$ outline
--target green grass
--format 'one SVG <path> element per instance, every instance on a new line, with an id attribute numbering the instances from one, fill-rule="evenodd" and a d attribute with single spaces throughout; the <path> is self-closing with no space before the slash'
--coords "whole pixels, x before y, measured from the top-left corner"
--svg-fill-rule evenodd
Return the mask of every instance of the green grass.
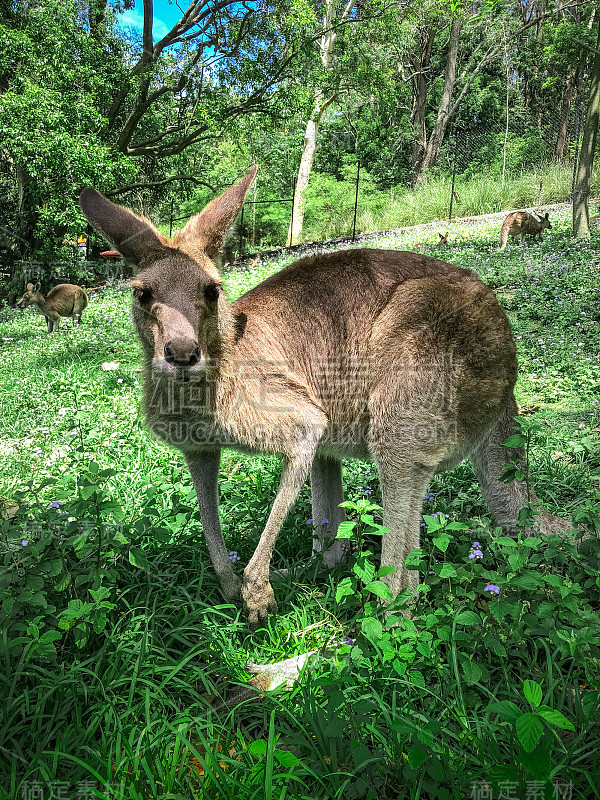
<path id="1" fill-rule="evenodd" d="M 568 541 L 512 545 L 495 535 L 468 463 L 435 479 L 425 510 L 429 524 L 468 523 L 468 529 L 424 535 L 419 563 L 424 584 L 419 617 L 371 639 L 360 633 L 362 616 L 377 615 L 374 603 L 358 609 L 353 596 L 336 603 L 336 590 L 349 568 L 331 575 L 307 561 L 311 550 L 309 490 L 304 489 L 278 541 L 274 564 L 291 570 L 273 583 L 281 612 L 265 629 L 251 634 L 238 610 L 222 600 L 204 544 L 192 486 L 180 456 L 147 433 L 140 412 L 140 351 L 129 314 L 128 288 L 94 291 L 80 329 L 63 320 L 61 333 L 47 338 L 42 316 L 1 309 L 0 392 L 0 497 L 20 506 L 16 519 L 1 521 L 5 555 L 0 575 L 2 688 L 0 798 L 35 797 L 34 788 L 76 799 L 88 785 L 91 798 L 464 798 L 487 781 L 521 783 L 519 797 L 526 797 L 527 781 L 572 784 L 572 796 L 586 800 L 596 793 L 600 771 L 600 593 L 598 552 L 578 555 Z M 600 497 L 600 372 L 600 238 L 596 230 L 590 243 L 570 239 L 568 213 L 552 216 L 553 228 L 543 243 L 497 250 L 499 223 L 452 224 L 446 248 L 434 244 L 447 225 L 370 240 L 367 245 L 405 249 L 424 244 L 424 252 L 476 270 L 496 290 L 512 321 L 521 364 L 517 398 L 541 429 L 535 434 L 530 471 L 546 508 L 568 517 L 585 511 L 592 519 Z M 238 553 L 240 569 L 250 558 L 274 497 L 279 473 L 278 461 L 225 453 L 222 465 L 222 516 L 227 546 Z M 244 664 L 275 661 L 327 645 L 334 648 L 338 659 L 318 662 L 295 688 L 215 711 L 209 703 L 246 677 Z M 538 713 L 523 694 L 525 679 L 542 686 L 543 704 L 564 715 L 574 730 L 543 724 L 543 734 L 528 753 L 505 705 L 490 709 L 494 703 L 514 703 L 519 712 Z M 343 466 L 348 499 L 381 499 L 373 466 L 350 461 Z M 226 274 L 225 286 L 232 299 L 291 260 L 282 258 L 251 272 Z M 474 538 L 481 542 L 485 557 L 477 564 L 467 557 Z M 483 597 L 489 581 L 503 587 L 499 600 Z M 103 362 L 119 362 L 117 370 L 103 371 Z M 57 525 L 57 511 L 73 518 Z M 90 594 L 106 586 L 106 598 Z"/>

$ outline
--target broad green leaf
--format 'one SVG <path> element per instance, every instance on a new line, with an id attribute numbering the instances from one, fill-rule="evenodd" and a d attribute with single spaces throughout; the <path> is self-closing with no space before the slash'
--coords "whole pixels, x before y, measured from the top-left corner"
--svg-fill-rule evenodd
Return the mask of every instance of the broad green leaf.
<path id="1" fill-rule="evenodd" d="M 542 698 L 542 687 L 533 680 L 527 680 L 524 682 L 523 691 L 524 695 L 534 710 L 540 705 Z"/>
<path id="2" fill-rule="evenodd" d="M 390 588 L 387 584 L 382 581 L 377 580 L 369 583 L 364 587 L 366 591 L 368 591 L 383 599 L 392 599 L 392 592 Z"/>
<path id="3" fill-rule="evenodd" d="M 522 434 L 513 434 L 501 445 L 510 448 L 519 448 L 525 446 L 527 443 L 527 438 Z"/>
<path id="4" fill-rule="evenodd" d="M 62 639 L 62 635 L 59 631 L 53 630 L 49 630 L 42 634 L 39 639 L 39 643 L 48 644 L 58 640 Z"/>
<path id="5" fill-rule="evenodd" d="M 552 709 L 547 706 L 543 705 L 538 709 L 538 714 L 547 722 L 553 726 L 573 731 L 575 731 L 575 727 L 561 712 Z"/>
<path id="6" fill-rule="evenodd" d="M 460 625 L 477 625 L 481 624 L 481 620 L 479 616 L 473 611 L 468 610 L 460 613 L 456 616 L 456 623 Z"/>
<path id="7" fill-rule="evenodd" d="M 100 612 L 95 615 L 93 623 L 94 631 L 97 633 L 101 633 L 105 629 L 107 622 L 108 617 L 106 613 Z"/>
<path id="8" fill-rule="evenodd" d="M 141 569 L 148 569 L 148 563 L 146 555 L 142 549 L 138 547 L 131 547 L 129 551 L 129 560 L 132 565 Z"/>
<path id="9" fill-rule="evenodd" d="M 427 758 L 427 750 L 421 744 L 415 744 L 407 751 L 408 763 L 412 769 L 417 770 L 423 765 Z"/>
<path id="10" fill-rule="evenodd" d="M 367 617 L 362 621 L 361 628 L 361 633 L 368 639 L 373 642 L 375 642 L 382 638 L 382 623 L 374 617 Z"/>
<path id="11" fill-rule="evenodd" d="M 433 571 L 441 578 L 449 578 L 456 577 L 457 573 L 455 568 L 452 564 L 448 563 L 444 563 L 440 564 L 433 564 Z"/>
<path id="12" fill-rule="evenodd" d="M 488 705 L 487 710 L 494 713 L 499 714 L 502 718 L 508 722 L 513 723 L 524 714 L 513 701 L 501 701 L 499 702 L 495 702 Z"/>
<path id="13" fill-rule="evenodd" d="M 441 550 L 441 551 L 445 553 L 450 543 L 451 539 L 448 535 L 443 534 L 438 537 L 434 537 L 432 541 L 433 541 L 434 546 Z"/>
<path id="14" fill-rule="evenodd" d="M 262 756 L 266 754 L 267 750 L 267 741 L 260 739 L 252 742 L 248 748 L 248 751 L 253 755 L 258 756 Z"/>
<path id="15" fill-rule="evenodd" d="M 39 626 L 34 622 L 30 622 L 27 628 L 27 634 L 33 638 L 38 640 L 40 633 Z"/>
<path id="16" fill-rule="evenodd" d="M 417 670 L 413 670 L 408 673 L 407 677 L 410 682 L 416 686 L 420 688 L 424 689 L 426 685 L 424 676 L 421 672 Z"/>
<path id="17" fill-rule="evenodd" d="M 530 713 L 524 713 L 517 719 L 515 724 L 518 739 L 526 752 L 532 752 L 537 745 L 543 733 L 543 726 L 538 716 Z"/>
<path id="18" fill-rule="evenodd" d="M 479 666 L 474 663 L 469 661 L 465 661 L 462 665 L 462 668 L 465 675 L 465 678 L 468 684 L 475 684 L 480 680 L 482 676 L 482 672 Z"/>
<path id="19" fill-rule="evenodd" d="M 67 574 L 63 575 L 54 587 L 55 591 L 64 591 L 70 585 L 71 581 L 71 577 L 70 573 L 65 573 Z"/>
<path id="20" fill-rule="evenodd" d="M 92 597 L 95 602 L 98 603 L 107 598 L 110 597 L 110 590 L 104 586 L 100 586 L 97 590 L 91 589 L 89 590 Z"/>
<path id="21" fill-rule="evenodd" d="M 298 757 L 293 753 L 289 751 L 281 750 L 275 750 L 274 755 L 275 759 L 284 767 L 290 768 L 293 767 L 299 763 Z"/>
<path id="22" fill-rule="evenodd" d="M 427 526 L 427 532 L 430 533 L 434 532 L 444 527 L 442 521 L 438 516 L 428 515 L 424 515 L 423 519 Z"/>
<path id="23" fill-rule="evenodd" d="M 344 597 L 353 595 L 356 591 L 353 580 L 349 577 L 346 577 L 339 583 L 336 589 L 336 593 L 335 597 L 336 603 L 339 603 Z"/>
<path id="24" fill-rule="evenodd" d="M 396 567 L 387 566 L 383 566 L 376 572 L 376 576 L 377 578 L 381 578 L 386 576 L 396 571 Z"/>
<path id="25" fill-rule="evenodd" d="M 339 525 L 338 530 L 336 535 L 336 539 L 352 539 L 354 536 L 354 530 L 356 526 L 356 521 L 349 521 L 345 520 Z"/>
<path id="26" fill-rule="evenodd" d="M 352 567 L 352 571 L 366 584 L 373 580 L 375 572 L 375 565 L 365 557 L 361 557 Z"/>

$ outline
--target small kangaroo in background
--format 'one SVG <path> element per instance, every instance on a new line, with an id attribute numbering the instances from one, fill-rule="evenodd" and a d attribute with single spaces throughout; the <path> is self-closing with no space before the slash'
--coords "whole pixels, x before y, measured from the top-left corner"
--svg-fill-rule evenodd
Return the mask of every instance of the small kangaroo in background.
<path id="1" fill-rule="evenodd" d="M 383 536 L 381 564 L 396 569 L 385 578 L 394 597 L 403 589 L 417 590 L 419 574 L 403 566 L 407 553 L 419 545 L 422 503 L 432 476 L 469 456 L 497 523 L 514 532 L 519 511 L 528 499 L 524 482 L 503 483 L 498 479 L 507 460 L 521 453 L 501 445 L 515 431 L 513 417 L 518 413 L 513 394 L 517 373 L 516 349 L 507 319 L 494 294 L 474 273 L 420 254 L 364 248 L 302 258 L 264 281 L 233 303 L 226 299 L 214 261 L 256 175 L 257 167 L 193 218 L 170 240 L 149 222 L 114 204 L 90 187 L 82 191 L 81 204 L 87 219 L 129 260 L 140 267 L 132 281 L 134 318 L 144 351 L 144 397 L 147 422 L 157 436 L 183 451 L 194 482 L 209 554 L 225 595 L 232 600 L 242 594 L 252 624 L 263 620 L 277 607 L 269 579 L 269 564 L 279 531 L 310 471 L 312 487 L 312 515 L 315 522 L 313 545 L 330 568 L 343 558 L 342 542 L 332 539 L 344 517 L 341 458 L 373 459 L 379 472 L 383 498 L 383 521 L 390 531 Z M 222 537 L 218 507 L 219 454 L 224 446 L 245 452 L 279 454 L 284 462 L 281 480 L 267 523 L 241 581 L 235 573 Z M 567 522 L 541 511 L 537 524 L 545 531 L 571 528 Z"/>
<path id="2" fill-rule="evenodd" d="M 60 284 L 53 288 L 45 298 L 40 291 L 40 284 L 28 283 L 26 292 L 17 304 L 17 308 L 26 308 L 30 305 L 35 305 L 41 313 L 46 317 L 48 334 L 59 330 L 61 317 L 72 317 L 73 325 L 81 323 L 81 314 L 88 304 L 88 297 L 86 293 L 81 287 L 71 284 Z"/>
<path id="3" fill-rule="evenodd" d="M 552 228 L 548 213 L 538 219 L 535 216 L 524 211 L 511 212 L 505 219 L 502 225 L 500 235 L 500 250 L 506 247 L 508 236 L 520 236 L 520 243 L 522 246 L 526 235 L 531 235 L 535 238 L 537 236 L 541 242 L 543 239 L 543 230 Z"/>
<path id="4" fill-rule="evenodd" d="M 447 233 L 445 234 L 438 233 L 439 239 L 439 245 L 447 245 L 448 243 L 448 237 Z"/>

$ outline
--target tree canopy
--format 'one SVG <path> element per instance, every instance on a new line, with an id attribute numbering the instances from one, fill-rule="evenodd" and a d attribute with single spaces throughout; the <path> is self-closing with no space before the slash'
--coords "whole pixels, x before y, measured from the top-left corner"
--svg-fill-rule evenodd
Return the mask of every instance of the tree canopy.
<path id="1" fill-rule="evenodd" d="M 261 198 L 289 198 L 296 180 L 298 204 L 312 180 L 311 173 L 341 180 L 358 161 L 379 190 L 414 185 L 453 169 L 457 144 L 463 141 L 459 170 L 499 175 L 527 164 L 573 158 L 581 105 L 587 102 L 596 35 L 596 4 L 582 0 L 468 3 L 432 0 L 417 4 L 386 0 L 199 0 L 190 4 L 173 27 L 157 40 L 152 35 L 153 1 L 144 0 L 144 28 L 135 36 L 121 28 L 118 15 L 127 5 L 97 0 L 10 0 L 0 4 L 0 210 L 4 221 L 2 241 L 22 255 L 53 250 L 74 237 L 84 224 L 76 201 L 82 185 L 93 185 L 106 194 L 163 217 L 171 200 L 177 212 L 204 201 L 258 160 Z M 300 204 L 292 239 L 302 238 Z"/>

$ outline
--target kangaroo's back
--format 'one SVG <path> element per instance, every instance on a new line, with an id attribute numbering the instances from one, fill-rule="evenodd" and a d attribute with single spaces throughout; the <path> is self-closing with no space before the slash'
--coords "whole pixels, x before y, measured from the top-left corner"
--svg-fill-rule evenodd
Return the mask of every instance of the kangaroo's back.
<path id="1" fill-rule="evenodd" d="M 329 361 L 364 354 L 370 346 L 369 337 L 376 321 L 400 286 L 410 281 L 434 278 L 439 281 L 484 286 L 473 273 L 436 259 L 409 252 L 362 248 L 303 258 L 260 283 L 235 302 L 232 307 L 239 321 L 239 347 L 251 356 L 253 352 L 269 353 L 274 358 L 307 365 L 319 358 Z"/>
<path id="2" fill-rule="evenodd" d="M 55 312 L 61 316 L 68 317 L 75 315 L 79 315 L 88 306 L 88 298 L 87 294 L 81 287 L 71 284 L 59 284 L 50 291 L 46 297 L 46 303 L 50 310 Z"/>
<path id="3" fill-rule="evenodd" d="M 494 294 L 474 273 L 432 258 L 413 253 L 365 248 L 315 256 L 300 260 L 256 286 L 232 305 L 238 320 L 238 353 L 245 364 L 271 359 L 304 385 L 334 423 L 358 425 L 362 414 L 371 414 L 372 399 L 379 391 L 382 403 L 401 402 L 400 396 L 412 393 L 426 394 L 444 382 L 455 385 L 452 401 L 466 409 L 458 414 L 469 427 L 468 417 L 485 402 L 495 407 L 512 388 L 516 375 L 516 352 L 508 321 Z M 264 370 L 257 362 L 257 372 Z"/>

